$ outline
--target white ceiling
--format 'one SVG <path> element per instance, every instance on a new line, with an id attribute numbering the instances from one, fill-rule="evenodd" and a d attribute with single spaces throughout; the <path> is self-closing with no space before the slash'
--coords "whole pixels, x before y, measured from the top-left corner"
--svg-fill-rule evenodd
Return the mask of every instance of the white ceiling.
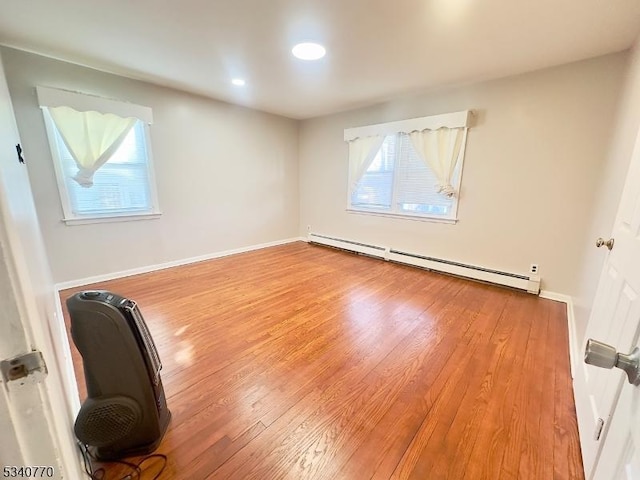
<path id="1" fill-rule="evenodd" d="M 177 88 L 295 118 L 307 118 L 383 101 L 398 95 L 450 85 L 500 77 L 628 49 L 640 33 L 640 0 L 173 0 L 0 0 L 0 43 L 111 72 Z M 294 43 L 307 39 L 324 43 L 329 51 L 324 59 L 313 64 L 294 59 L 289 52 Z M 242 88 L 232 86 L 231 77 L 244 77 L 248 84 Z"/>

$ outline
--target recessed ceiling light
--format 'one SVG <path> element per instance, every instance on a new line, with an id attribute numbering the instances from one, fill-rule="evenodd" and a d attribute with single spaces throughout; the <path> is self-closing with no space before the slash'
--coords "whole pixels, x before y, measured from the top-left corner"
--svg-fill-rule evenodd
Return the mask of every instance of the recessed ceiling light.
<path id="1" fill-rule="evenodd" d="M 244 86 L 246 85 L 246 81 L 244 79 L 240 78 L 235 78 L 231 80 L 231 83 L 236 86 Z"/>
<path id="2" fill-rule="evenodd" d="M 304 60 L 317 60 L 324 57 L 326 53 L 325 47 L 319 44 L 315 43 L 301 43 L 294 46 L 292 50 L 292 54 L 297 58 Z"/>

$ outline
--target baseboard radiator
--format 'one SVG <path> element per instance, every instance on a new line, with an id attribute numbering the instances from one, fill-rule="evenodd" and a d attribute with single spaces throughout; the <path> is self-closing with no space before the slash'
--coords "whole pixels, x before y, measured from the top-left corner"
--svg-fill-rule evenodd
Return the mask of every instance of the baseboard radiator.
<path id="1" fill-rule="evenodd" d="M 406 252 L 387 247 L 363 243 L 314 233 L 310 233 L 307 240 L 311 243 L 327 246 L 395 262 L 481 281 L 510 287 L 526 291 L 533 294 L 539 294 L 540 288 L 540 277 L 536 275 L 524 275 L 500 271 L 488 268 Z"/>

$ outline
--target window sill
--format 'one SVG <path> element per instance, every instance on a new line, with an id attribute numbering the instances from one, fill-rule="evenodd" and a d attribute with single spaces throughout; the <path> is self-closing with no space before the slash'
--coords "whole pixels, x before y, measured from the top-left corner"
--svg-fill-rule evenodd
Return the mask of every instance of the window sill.
<path id="1" fill-rule="evenodd" d="M 347 213 L 382 217 L 428 222 L 450 224 L 455 224 L 459 221 L 457 219 L 423 216 L 405 214 L 389 213 L 377 211 L 349 209 L 346 209 Z"/>
<path id="2" fill-rule="evenodd" d="M 161 215 L 161 211 L 152 213 L 109 215 L 89 217 L 63 218 L 64 223 L 69 226 L 99 223 L 126 222 L 129 221 L 150 220 L 159 218 Z"/>

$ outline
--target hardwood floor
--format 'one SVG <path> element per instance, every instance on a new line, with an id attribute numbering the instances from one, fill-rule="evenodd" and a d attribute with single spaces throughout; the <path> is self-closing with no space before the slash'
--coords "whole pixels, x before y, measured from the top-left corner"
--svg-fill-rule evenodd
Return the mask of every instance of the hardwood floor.
<path id="1" fill-rule="evenodd" d="M 565 305 L 527 294 L 315 246 L 301 242 L 93 285 L 137 300 L 165 365 L 162 375 L 173 419 L 158 451 L 169 456 L 163 479 L 517 479 L 583 479 L 569 364 Z M 80 390 L 84 396 L 81 360 L 74 348 L 74 362 Z M 110 465 L 107 478 L 115 478 L 123 470 Z M 82 288 L 60 292 L 63 300 Z"/>

